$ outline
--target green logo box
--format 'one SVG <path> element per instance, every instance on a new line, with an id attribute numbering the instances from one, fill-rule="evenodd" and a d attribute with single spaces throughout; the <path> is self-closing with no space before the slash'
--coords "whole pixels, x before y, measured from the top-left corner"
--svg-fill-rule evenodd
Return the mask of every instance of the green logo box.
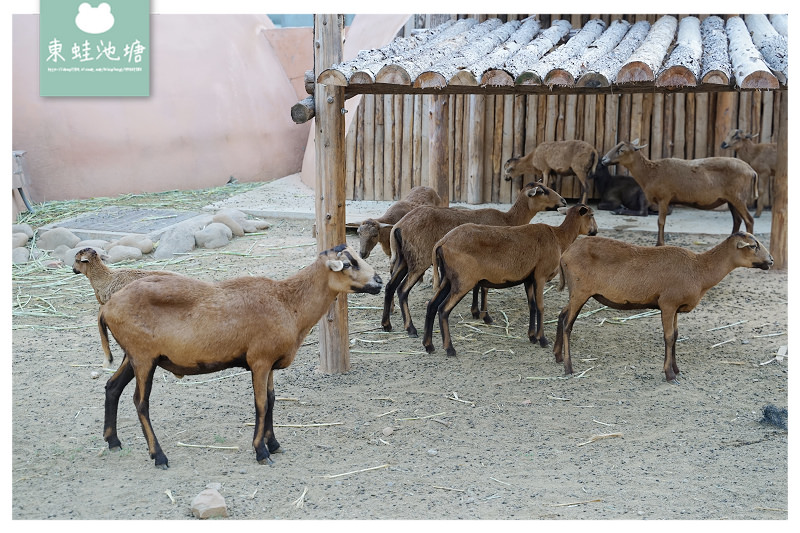
<path id="1" fill-rule="evenodd" d="M 131 97 L 150 96 L 150 0 L 40 0 L 39 45 L 40 81 L 40 96 Z"/>

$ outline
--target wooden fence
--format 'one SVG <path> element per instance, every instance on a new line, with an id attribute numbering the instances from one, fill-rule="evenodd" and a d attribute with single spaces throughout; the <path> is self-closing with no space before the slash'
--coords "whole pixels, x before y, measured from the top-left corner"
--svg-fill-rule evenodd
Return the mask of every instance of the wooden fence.
<path id="1" fill-rule="evenodd" d="M 689 159 L 713 156 L 734 156 L 733 150 L 721 150 L 720 145 L 732 127 L 759 134 L 759 142 L 776 142 L 781 97 L 787 97 L 779 91 L 730 92 L 706 93 L 652 93 L 589 95 L 554 94 L 550 95 L 448 95 L 450 201 L 474 203 L 511 202 L 515 192 L 513 183 L 504 181 L 501 167 L 508 158 L 522 156 L 543 141 L 579 139 L 594 145 L 601 156 L 621 140 L 639 139 L 648 158 L 679 157 Z M 347 199 L 398 200 L 415 186 L 428 184 L 428 133 L 432 95 L 363 95 L 346 136 Z M 550 20 L 565 18 L 577 29 L 591 18 L 600 18 L 608 22 L 621 17 L 633 22 L 643 19 L 653 22 L 662 15 L 541 15 L 542 27 L 549 27 Z M 565 176 L 557 190 L 566 198 L 580 198 L 580 185 L 574 176 Z M 411 18 L 405 30 L 441 23 L 441 15 L 418 15 Z M 460 18 L 524 18 L 528 15 L 459 15 Z M 467 175 L 467 168 L 482 168 L 480 175 Z M 470 160 L 482 162 L 482 166 L 468 166 Z M 626 174 L 625 168 L 620 166 L 615 173 Z"/>

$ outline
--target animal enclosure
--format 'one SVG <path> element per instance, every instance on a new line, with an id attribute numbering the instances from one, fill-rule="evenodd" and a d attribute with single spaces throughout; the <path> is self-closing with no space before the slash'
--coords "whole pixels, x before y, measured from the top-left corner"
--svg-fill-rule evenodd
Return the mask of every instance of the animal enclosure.
<path id="1" fill-rule="evenodd" d="M 449 158 L 448 176 L 451 202 L 512 202 L 517 184 L 503 181 L 502 166 L 507 159 L 529 153 L 541 142 L 574 139 L 586 141 L 603 154 L 619 141 L 639 139 L 650 159 L 673 157 L 690 159 L 714 156 L 735 156 L 734 151 L 720 146 L 731 129 L 736 128 L 758 135 L 758 142 L 776 142 L 781 98 L 786 97 L 784 91 L 645 92 L 600 94 L 572 94 L 554 85 L 550 94 L 447 94 L 446 140 Z M 347 199 L 396 200 L 402 198 L 413 186 L 428 185 L 430 127 L 434 96 L 427 94 L 363 94 L 354 119 L 346 132 Z M 661 15 L 540 15 L 541 28 L 549 28 L 552 20 L 563 18 L 571 22 L 573 31 L 581 29 L 590 19 L 601 19 L 607 24 L 619 17 L 634 23 L 644 19 L 653 24 Z M 567 199 L 580 198 L 580 184 L 574 176 L 565 176 L 555 188 Z M 412 16 L 415 28 L 435 26 L 451 16 Z M 523 19 L 528 15 L 458 15 L 484 21 L 496 17 L 502 20 Z M 470 161 L 478 162 L 479 170 L 469 183 Z M 590 182 L 590 198 L 598 198 L 594 184 Z M 613 172 L 627 174 L 621 167 Z M 768 196 L 766 205 L 773 204 Z"/>

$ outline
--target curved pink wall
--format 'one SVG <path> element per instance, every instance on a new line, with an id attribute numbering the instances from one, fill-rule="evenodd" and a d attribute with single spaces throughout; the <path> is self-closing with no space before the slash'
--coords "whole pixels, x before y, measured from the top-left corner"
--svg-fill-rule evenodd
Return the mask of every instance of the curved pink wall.
<path id="1" fill-rule="evenodd" d="M 362 50 L 379 48 L 391 42 L 407 21 L 410 15 L 356 15 L 347 31 L 343 48 L 343 62 L 352 59 Z M 315 169 L 315 151 L 314 138 L 315 126 L 311 120 L 311 130 L 308 134 L 304 157 L 302 163 L 301 182 L 314 189 L 316 180 Z M 345 107 L 348 111 L 345 115 L 345 130 L 349 129 L 351 121 L 355 117 L 357 108 L 361 100 L 360 95 L 345 101 Z"/>
<path id="2" fill-rule="evenodd" d="M 277 38 L 268 17 L 260 15 L 183 15 L 161 14 L 151 15 L 151 83 L 150 98 L 46 98 L 38 96 L 38 15 L 13 15 L 12 149 L 26 150 L 27 169 L 31 183 L 28 193 L 34 202 L 116 195 L 121 193 L 203 188 L 222 185 L 233 175 L 240 181 L 258 181 L 279 178 L 300 171 L 310 124 L 298 125 L 291 120 L 290 107 L 300 99 L 267 37 Z M 307 63 L 302 70 L 312 68 L 313 57 L 310 37 L 299 54 Z"/>

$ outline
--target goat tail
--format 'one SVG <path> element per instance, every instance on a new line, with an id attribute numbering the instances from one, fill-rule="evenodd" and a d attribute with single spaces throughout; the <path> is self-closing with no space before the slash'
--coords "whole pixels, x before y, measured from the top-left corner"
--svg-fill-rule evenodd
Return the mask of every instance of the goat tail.
<path id="1" fill-rule="evenodd" d="M 588 167 L 586 170 L 588 176 L 594 176 L 596 172 L 597 164 L 599 159 L 598 154 L 596 150 L 592 150 Z"/>
<path id="2" fill-rule="evenodd" d="M 754 199 L 758 200 L 759 194 L 759 177 L 757 172 L 753 171 L 753 179 L 754 195 Z"/>
<path id="3" fill-rule="evenodd" d="M 102 347 L 107 358 L 107 362 L 109 363 L 113 362 L 113 356 L 110 349 L 108 334 L 108 329 L 107 324 L 103 316 L 102 309 L 98 314 L 98 329 L 100 334 Z"/>
<path id="4" fill-rule="evenodd" d="M 441 246 L 434 248 L 433 257 L 432 288 L 435 295 L 437 293 L 442 278 L 444 277 L 444 269 L 443 267 L 444 263 L 441 256 Z"/>
<path id="5" fill-rule="evenodd" d="M 563 261 L 559 261 L 559 283 L 557 287 L 558 292 L 559 291 L 563 291 L 564 288 L 566 284 L 565 274 Z"/>
<path id="6" fill-rule="evenodd" d="M 391 253 L 390 258 L 390 270 L 394 272 L 402 251 L 402 244 L 401 229 L 395 226 L 390 233 L 390 249 Z"/>

